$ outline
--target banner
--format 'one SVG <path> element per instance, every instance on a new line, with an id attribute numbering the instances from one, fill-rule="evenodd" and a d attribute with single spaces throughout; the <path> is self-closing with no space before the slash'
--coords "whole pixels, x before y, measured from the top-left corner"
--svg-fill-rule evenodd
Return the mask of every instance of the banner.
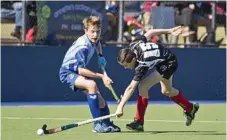
<path id="1" fill-rule="evenodd" d="M 44 41 L 45 44 L 50 45 L 70 45 L 80 36 L 84 34 L 83 25 L 82 23 L 83 19 L 91 15 L 100 17 L 102 20 L 102 34 L 105 33 L 106 29 L 107 29 L 108 23 L 107 19 L 105 15 L 105 2 L 103 1 L 85 1 L 81 2 L 77 1 L 37 1 L 37 10 L 38 24 L 41 41 Z"/>

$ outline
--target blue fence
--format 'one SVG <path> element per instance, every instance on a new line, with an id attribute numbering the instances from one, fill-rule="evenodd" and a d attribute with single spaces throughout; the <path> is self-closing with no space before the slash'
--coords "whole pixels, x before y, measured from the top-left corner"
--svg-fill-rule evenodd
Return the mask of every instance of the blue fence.
<path id="1" fill-rule="evenodd" d="M 58 72 L 65 53 L 69 47 L 1 47 L 1 59 L 2 66 L 1 73 L 2 79 L 1 88 L 2 102 L 21 102 L 44 101 L 84 101 L 86 98 L 83 93 L 74 93 L 69 89 L 67 85 L 62 84 L 59 80 Z M 179 65 L 178 69 L 174 76 L 173 85 L 184 93 L 185 96 L 191 100 L 226 100 L 226 49 L 205 48 L 197 49 L 189 48 L 191 49 L 172 49 L 172 51 L 176 53 L 178 57 Z M 119 48 L 112 46 L 104 47 L 104 53 L 108 62 L 107 68 L 107 72 L 114 82 L 113 86 L 118 94 L 123 94 L 125 88 L 126 88 L 132 77 L 132 73 L 130 70 L 126 70 L 116 63 L 116 58 Z M 168 98 L 162 95 L 160 91 L 160 85 L 158 84 L 150 89 L 150 100 L 168 100 Z M 104 98 L 109 101 L 114 100 L 110 92 L 103 85 L 101 80 L 97 79 L 98 86 Z M 98 63 L 95 55 L 88 67 L 95 71 L 100 71 L 96 65 Z M 134 101 L 137 94 L 136 92 L 130 100 Z"/>

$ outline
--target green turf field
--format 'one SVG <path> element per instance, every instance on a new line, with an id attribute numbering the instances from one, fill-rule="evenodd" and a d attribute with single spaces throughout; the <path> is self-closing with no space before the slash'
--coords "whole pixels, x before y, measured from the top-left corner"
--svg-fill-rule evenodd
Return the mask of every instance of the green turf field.
<path id="1" fill-rule="evenodd" d="M 122 128 L 122 133 L 117 133 L 99 134 L 91 132 L 92 128 L 91 124 L 86 125 L 56 134 L 44 136 L 37 136 L 36 130 L 42 126 L 42 124 L 47 123 L 49 127 L 56 127 L 77 121 L 90 119 L 90 114 L 87 106 L 38 106 L 10 107 L 2 106 L 2 140 L 226 140 L 226 104 L 200 104 L 200 109 L 194 122 L 190 127 L 185 127 L 185 119 L 181 109 L 176 105 L 169 104 L 167 105 L 150 105 L 146 113 L 145 132 L 140 133 L 127 130 L 124 126 L 131 121 L 135 113 L 135 105 L 127 105 L 125 108 L 125 115 L 120 119 L 114 119 L 116 124 Z M 115 111 L 116 106 L 111 106 L 111 112 Z"/>

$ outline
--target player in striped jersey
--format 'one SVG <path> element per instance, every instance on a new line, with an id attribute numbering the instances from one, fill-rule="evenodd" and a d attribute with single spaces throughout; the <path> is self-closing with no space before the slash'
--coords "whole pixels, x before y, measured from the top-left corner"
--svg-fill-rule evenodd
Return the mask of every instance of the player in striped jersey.
<path id="1" fill-rule="evenodd" d="M 98 63 L 101 68 L 101 65 L 105 67 L 106 63 L 107 63 L 105 59 L 102 54 L 101 44 L 99 40 L 101 32 L 101 21 L 99 17 L 93 16 L 88 17 L 83 20 L 85 34 L 77 39 L 73 44 L 68 50 L 65 55 L 64 59 L 61 66 L 59 74 L 61 82 L 68 84 L 70 88 L 74 91 L 80 89 L 86 93 L 88 102 L 92 116 L 95 118 L 106 115 L 109 115 L 110 113 L 108 106 L 106 102 L 103 98 L 99 91 L 95 81 L 90 78 L 98 78 L 102 79 L 105 86 L 108 87 L 112 81 L 108 76 L 103 74 L 94 72 L 86 68 L 89 62 L 95 51 L 97 52 L 98 56 Z M 93 132 L 103 133 L 110 132 L 120 132 L 120 128 L 112 123 L 109 118 L 102 121 L 94 122 L 94 127 Z"/>
<path id="2" fill-rule="evenodd" d="M 180 26 L 174 28 L 168 29 L 152 29 L 150 30 L 142 36 L 138 37 L 130 43 L 129 48 L 124 48 L 119 51 L 118 58 L 118 63 L 126 68 L 133 69 L 134 71 L 134 75 L 133 79 L 125 91 L 121 101 L 116 111 L 118 117 L 121 117 L 123 114 L 123 108 L 133 93 L 137 86 L 139 90 L 139 95 L 137 99 L 137 105 L 136 116 L 133 122 L 126 125 L 127 129 L 138 131 L 144 131 L 143 124 L 144 126 L 144 117 L 145 113 L 148 103 L 148 90 L 154 85 L 160 82 L 161 86 L 161 92 L 183 108 L 186 116 L 186 125 L 189 126 L 194 118 L 196 113 L 199 108 L 199 104 L 194 104 L 190 102 L 184 97 L 180 91 L 172 86 L 172 77 L 173 73 L 177 70 L 178 65 L 176 55 L 169 50 L 170 49 L 164 48 L 161 44 L 157 44 L 149 41 L 151 36 L 160 34 L 165 33 L 170 33 L 175 36 L 179 35 L 182 31 L 182 27 Z"/>

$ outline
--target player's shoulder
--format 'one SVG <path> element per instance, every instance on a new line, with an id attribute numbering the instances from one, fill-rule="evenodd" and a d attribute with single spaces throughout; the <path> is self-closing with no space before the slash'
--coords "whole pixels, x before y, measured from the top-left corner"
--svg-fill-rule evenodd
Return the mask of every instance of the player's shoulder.
<path id="1" fill-rule="evenodd" d="M 133 49 L 141 43 L 146 43 L 147 42 L 147 38 L 145 36 L 141 35 L 142 36 L 136 36 L 134 40 L 129 44 L 129 48 Z"/>
<path id="2" fill-rule="evenodd" d="M 143 35 L 139 35 L 141 36 L 136 36 L 134 40 L 132 41 L 138 41 L 136 42 L 140 41 L 147 42 L 147 38 Z"/>
<path id="3" fill-rule="evenodd" d="M 83 35 L 81 36 L 75 41 L 74 42 L 72 45 L 73 46 L 88 46 L 89 45 L 89 41 L 87 39 L 86 35 Z"/>

